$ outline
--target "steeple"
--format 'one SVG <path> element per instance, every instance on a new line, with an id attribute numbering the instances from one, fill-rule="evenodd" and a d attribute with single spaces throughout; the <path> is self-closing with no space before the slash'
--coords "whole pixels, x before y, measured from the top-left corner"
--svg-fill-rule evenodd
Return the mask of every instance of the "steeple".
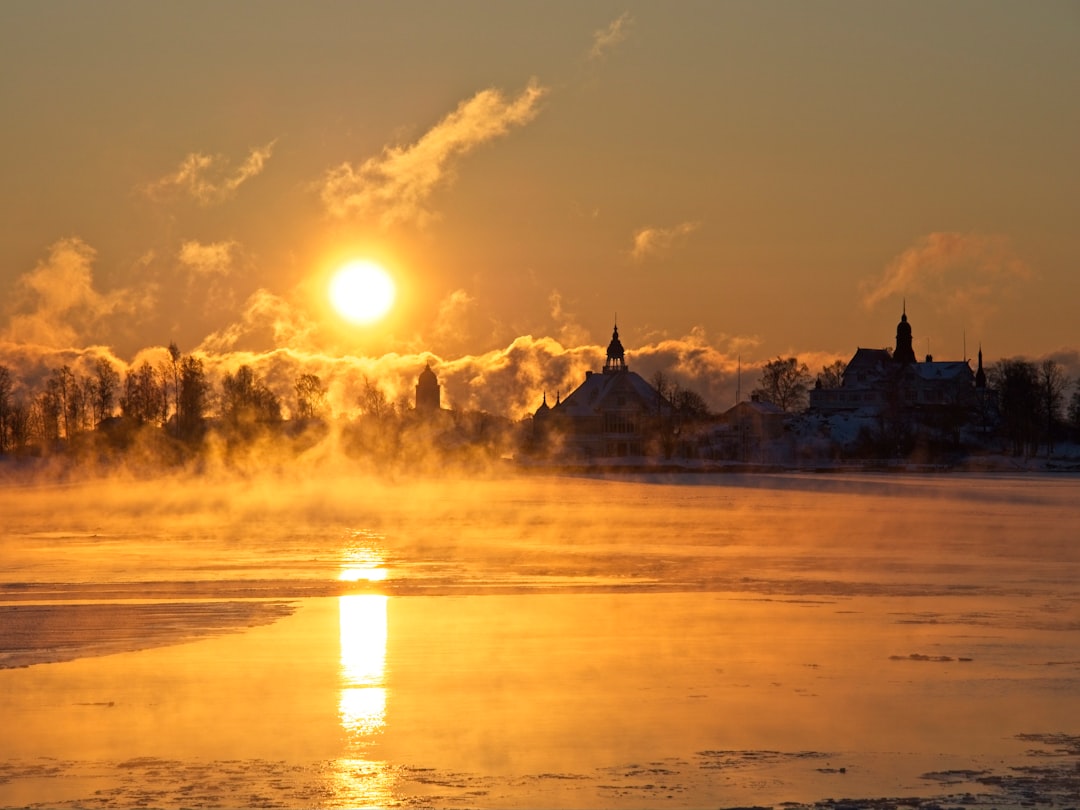
<path id="1" fill-rule="evenodd" d="M 605 374 L 626 371 L 625 354 L 624 349 L 620 341 L 616 321 L 613 331 L 612 338 L 607 349 L 607 359 L 603 370 Z"/>
<path id="2" fill-rule="evenodd" d="M 899 363 L 915 363 L 916 359 L 913 351 L 912 340 L 912 330 L 906 316 L 906 301 L 905 299 L 901 319 L 897 327 L 896 336 L 896 344 L 893 356 L 893 360 Z"/>
<path id="3" fill-rule="evenodd" d="M 975 376 L 975 384 L 976 388 L 982 389 L 986 387 L 986 375 L 983 366 L 983 355 L 980 343 L 978 354 L 978 361 L 977 370 Z"/>

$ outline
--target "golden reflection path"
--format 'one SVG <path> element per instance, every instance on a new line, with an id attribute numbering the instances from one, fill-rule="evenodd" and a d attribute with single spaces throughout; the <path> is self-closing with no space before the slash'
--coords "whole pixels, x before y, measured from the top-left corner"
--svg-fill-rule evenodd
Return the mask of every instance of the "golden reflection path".
<path id="1" fill-rule="evenodd" d="M 345 755 L 334 763 L 334 793 L 339 806 L 384 806 L 394 803 L 395 775 L 387 763 L 368 759 L 362 754 L 385 729 L 387 697 L 385 677 L 388 630 L 388 597 L 380 594 L 358 594 L 339 596 L 340 689 L 338 703 L 339 722 L 347 738 Z M 344 550 L 339 580 L 345 582 L 378 582 L 386 579 L 388 573 L 372 536 L 364 534 L 365 544 Z"/>
<path id="2" fill-rule="evenodd" d="M 352 737 L 379 734 L 385 725 L 386 693 L 384 682 L 387 635 L 387 595 L 365 595 L 339 596 L 340 648 L 341 661 L 340 672 L 341 687 L 339 701 L 339 715 L 343 729 Z"/>

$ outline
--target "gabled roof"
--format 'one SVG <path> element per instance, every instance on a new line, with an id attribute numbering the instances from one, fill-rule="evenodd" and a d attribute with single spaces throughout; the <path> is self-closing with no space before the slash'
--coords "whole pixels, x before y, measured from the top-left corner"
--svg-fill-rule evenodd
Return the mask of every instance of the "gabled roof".
<path id="1" fill-rule="evenodd" d="M 721 415 L 724 419 L 729 419 L 745 413 L 750 412 L 763 416 L 782 416 L 786 413 L 780 407 L 769 401 L 757 400 L 751 400 L 748 401 L 744 400 L 737 403 Z"/>
<path id="2" fill-rule="evenodd" d="M 553 408 L 554 412 L 572 416 L 590 416 L 603 409 L 617 407 L 610 399 L 619 394 L 628 394 L 638 400 L 639 404 L 651 409 L 655 409 L 660 398 L 657 390 L 637 374 L 628 370 L 611 373 L 589 373 L 583 383 L 557 405 Z M 670 406 L 665 402 L 660 406 L 666 410 Z"/>
<path id="3" fill-rule="evenodd" d="M 877 380 L 893 365 L 891 353 L 885 349 L 872 349 L 858 348 L 855 354 L 844 369 L 842 381 L 842 386 L 847 387 L 857 386 L 860 382 L 864 385 Z"/>

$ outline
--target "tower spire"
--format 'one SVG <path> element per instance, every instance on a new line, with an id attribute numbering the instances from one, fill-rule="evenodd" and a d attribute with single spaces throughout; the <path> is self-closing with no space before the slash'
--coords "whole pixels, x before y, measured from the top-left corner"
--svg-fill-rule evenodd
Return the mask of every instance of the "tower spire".
<path id="1" fill-rule="evenodd" d="M 916 359 L 914 353 L 912 343 L 912 330 L 906 316 L 906 299 L 905 299 L 902 312 L 902 316 L 896 330 L 896 343 L 893 358 L 896 362 L 903 363 L 915 363 Z"/>
<path id="2" fill-rule="evenodd" d="M 607 349 L 607 357 L 604 369 L 605 374 L 627 370 L 625 359 L 625 352 L 620 340 L 616 321 L 613 330 L 612 337 Z"/>

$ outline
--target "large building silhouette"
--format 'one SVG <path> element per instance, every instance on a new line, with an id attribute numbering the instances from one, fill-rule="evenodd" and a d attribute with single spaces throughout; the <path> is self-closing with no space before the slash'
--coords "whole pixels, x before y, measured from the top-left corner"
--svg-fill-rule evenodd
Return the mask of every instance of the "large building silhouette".
<path id="1" fill-rule="evenodd" d="M 602 372 L 587 371 L 585 380 L 564 399 L 557 395 L 554 406 L 548 406 L 546 394 L 533 419 L 535 445 L 541 451 L 587 460 L 602 457 L 632 457 L 655 453 L 665 425 L 672 417 L 672 406 L 654 387 L 629 369 L 616 323 Z"/>
<path id="2" fill-rule="evenodd" d="M 864 456 L 883 457 L 910 457 L 916 454 L 931 457 L 960 452 L 967 443 L 982 439 L 996 419 L 996 396 L 988 387 L 980 348 L 977 369 L 973 372 L 967 359 L 940 361 L 927 354 L 924 361 L 916 360 L 912 347 L 912 330 L 904 311 L 897 327 L 895 349 L 858 349 L 843 371 L 841 385 L 827 388 L 819 382 L 810 393 L 808 416 L 818 417 L 821 431 L 835 446 Z"/>
<path id="3" fill-rule="evenodd" d="M 824 414 L 840 412 L 861 412 L 875 414 L 891 414 L 928 415 L 948 409 L 975 407 L 977 403 L 977 387 L 985 387 L 985 374 L 982 368 L 982 354 L 980 349 L 978 372 L 973 372 L 967 360 L 936 361 L 928 354 L 923 362 L 917 361 L 912 346 L 912 328 L 907 318 L 906 306 L 896 330 L 896 341 L 894 350 L 858 348 L 844 370 L 840 387 L 824 388 L 819 383 L 810 393 L 809 407 L 811 411 Z"/>

